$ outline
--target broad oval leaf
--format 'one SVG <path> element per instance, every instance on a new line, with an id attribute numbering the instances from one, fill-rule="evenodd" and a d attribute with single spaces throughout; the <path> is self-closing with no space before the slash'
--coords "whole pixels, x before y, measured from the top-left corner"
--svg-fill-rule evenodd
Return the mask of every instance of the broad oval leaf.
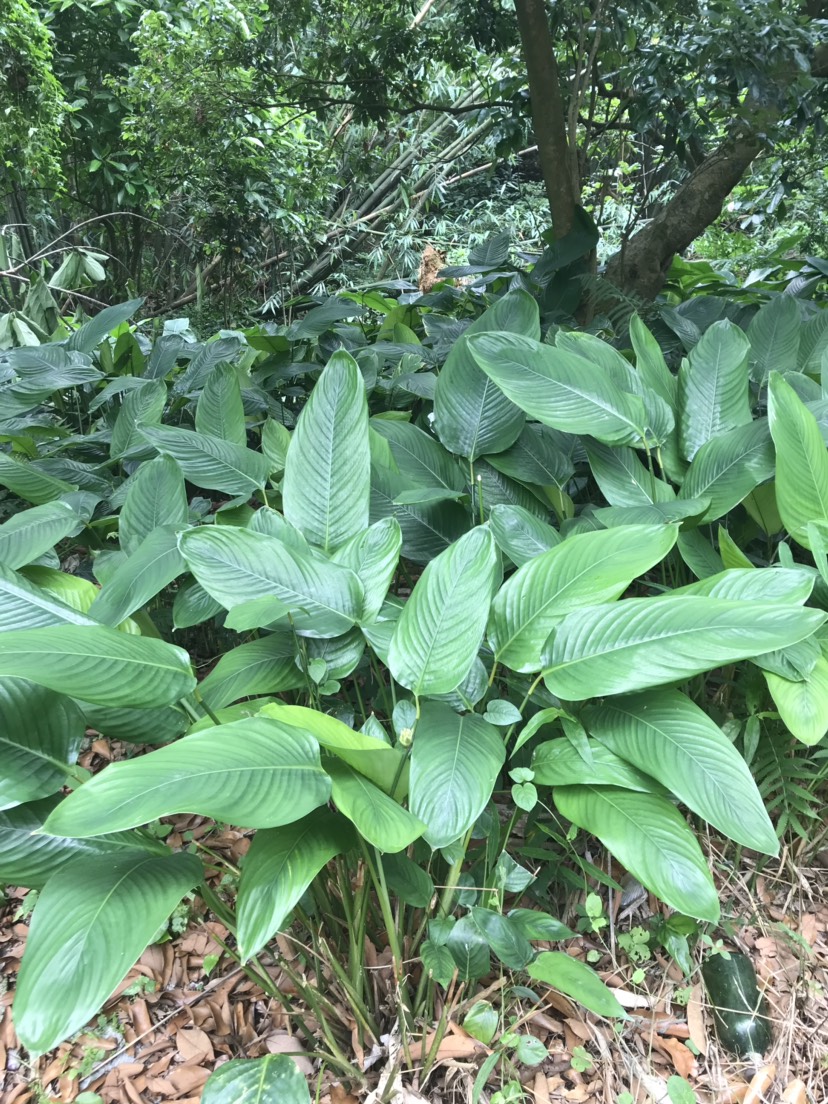
<path id="1" fill-rule="evenodd" d="M 518 568 L 530 560 L 558 545 L 561 540 L 560 534 L 549 524 L 540 520 L 528 511 L 517 505 L 500 504 L 493 507 L 489 516 L 489 524 L 498 546 Z"/>
<path id="2" fill-rule="evenodd" d="M 394 853 L 402 851 L 423 834 L 426 825 L 365 777 L 345 764 L 327 761 L 326 766 L 332 780 L 332 798 L 339 811 L 353 823 L 363 838 L 381 851 Z"/>
<path id="3" fill-rule="evenodd" d="M 569 615 L 555 628 L 544 650 L 545 682 L 553 694 L 565 700 L 576 701 L 598 696 L 617 694 L 683 680 L 719 666 L 791 644 L 811 635 L 827 618 L 821 611 L 768 603 L 730 601 L 716 598 L 678 596 L 660 598 L 626 599 L 616 604 L 588 607 Z"/>
<path id="4" fill-rule="evenodd" d="M 541 671 L 543 646 L 555 625 L 574 609 L 613 599 L 622 594 L 633 580 L 661 561 L 676 543 L 677 526 L 632 525 L 576 535 L 521 567 L 502 587 L 494 599 L 488 626 L 488 637 L 497 661 L 520 673 Z"/>
<path id="5" fill-rule="evenodd" d="M 79 530 L 81 521 L 74 509 L 67 502 L 54 501 L 18 512 L 0 526 L 0 562 L 10 569 L 17 569 L 37 559 L 44 553 L 51 550 L 59 541 Z"/>
<path id="6" fill-rule="evenodd" d="M 31 920 L 25 953 L 18 976 L 15 997 L 15 1028 L 22 1043 L 33 1054 L 45 1053 L 80 1028 L 97 1011 L 123 977 L 129 965 L 135 962 L 182 897 L 202 879 L 202 865 L 195 856 L 183 853 L 160 856 L 131 854 L 118 857 L 107 855 L 78 857 L 57 872 L 40 893 Z"/>
<path id="7" fill-rule="evenodd" d="M 747 333 L 751 346 L 749 358 L 752 378 L 760 386 L 764 384 L 771 370 L 784 371 L 793 371 L 797 369 L 800 340 L 800 332 L 804 329 L 799 300 L 795 295 L 778 293 L 761 307 L 752 318 Z"/>
<path id="8" fill-rule="evenodd" d="M 231 363 L 219 363 L 212 370 L 208 376 L 196 407 L 195 424 L 199 433 L 229 441 L 240 446 L 246 446 L 247 441 L 245 417 L 237 370 Z"/>
<path id="9" fill-rule="evenodd" d="M 445 704 L 425 702 L 417 723 L 411 752 L 410 811 L 427 826 L 424 837 L 433 848 L 444 847 L 458 838 L 474 824 L 489 800 L 500 769 L 505 759 L 505 750 L 502 738 L 495 727 L 475 714 L 458 715 Z"/>
<path id="10" fill-rule="evenodd" d="M 306 677 L 296 664 L 296 641 L 290 632 L 279 632 L 266 635 L 226 651 L 199 687 L 200 698 L 214 711 L 240 699 L 262 694 L 269 694 L 306 685 Z"/>
<path id="11" fill-rule="evenodd" d="M 474 907 L 469 911 L 472 921 L 498 959 L 509 969 L 522 969 L 530 960 L 534 952 L 530 943 L 517 924 L 509 917 L 482 907 Z"/>
<path id="12" fill-rule="evenodd" d="M 749 343 L 744 331 L 730 321 L 717 321 L 708 328 L 682 365 L 678 379 L 679 400 L 681 409 L 680 440 L 683 454 L 687 460 L 692 460 L 703 444 L 719 434 L 751 421 L 748 362 Z"/>
<path id="13" fill-rule="evenodd" d="M 161 526 L 148 535 L 128 558 L 117 567 L 89 608 L 89 614 L 104 624 L 116 625 L 148 602 L 185 570 L 185 564 L 178 548 L 178 537 L 175 529 L 167 526 Z"/>
<path id="14" fill-rule="evenodd" d="M 263 949 L 272 937 L 284 927 L 294 908 L 318 873 L 330 859 L 354 846 L 356 837 L 349 823 L 329 809 L 317 809 L 311 815 L 291 824 L 257 832 L 245 857 L 239 885 L 237 904 L 237 935 L 240 959 L 244 962 Z"/>
<path id="15" fill-rule="evenodd" d="M 330 780 L 321 767 L 318 744 L 306 731 L 263 717 L 253 717 L 201 731 L 138 758 L 111 764 L 63 801 L 48 819 L 45 830 L 56 835 L 87 836 L 132 827 L 177 812 L 197 813 L 243 827 L 275 827 L 295 821 L 326 802 L 330 794 Z"/>
<path id="16" fill-rule="evenodd" d="M 396 625 L 389 650 L 388 665 L 395 679 L 418 695 L 448 693 L 461 683 L 472 666 L 482 640 L 498 566 L 497 553 L 491 531 L 477 526 L 427 565 L 416 585 Z"/>
<path id="17" fill-rule="evenodd" d="M 213 1072 L 205 1085 L 200 1104 L 310 1104 L 310 1096 L 306 1080 L 291 1057 L 281 1054 L 274 1054 L 255 1059 L 236 1059 L 225 1063 Z"/>
<path id="18" fill-rule="evenodd" d="M 660 796 L 604 786 L 583 785 L 556 789 L 552 792 L 559 812 L 579 827 L 597 837 L 635 878 L 671 907 L 686 915 L 716 923 L 720 910 L 718 895 L 705 859 L 694 834 L 672 803 Z"/>
<path id="19" fill-rule="evenodd" d="M 368 415 L 364 384 L 357 363 L 347 352 L 339 351 L 332 356 L 315 385 L 294 429 L 286 458 L 282 493 L 284 514 L 287 520 L 301 530 L 310 542 L 329 553 L 368 527 L 370 494 L 370 454 L 368 436 Z"/>
<path id="20" fill-rule="evenodd" d="M 63 624 L 75 624 L 93 626 L 98 623 L 71 604 L 63 601 L 34 583 L 30 579 L 0 563 L 0 632 L 18 629 L 30 629 Z"/>
<path id="21" fill-rule="evenodd" d="M 163 455 L 144 463 L 129 480 L 128 488 L 120 514 L 118 531 L 121 548 L 128 554 L 135 552 L 145 538 L 160 526 L 184 527 L 188 519 L 188 508 L 184 477 L 179 466 L 171 456 Z"/>
<path id="22" fill-rule="evenodd" d="M 586 728 L 614 753 L 656 778 L 688 807 L 730 838 L 748 847 L 772 855 L 778 853 L 778 841 L 758 790 L 745 761 L 721 730 L 702 709 L 677 690 L 660 689 L 587 707 L 582 716 Z"/>
<path id="23" fill-rule="evenodd" d="M 621 507 L 645 505 L 657 502 L 672 502 L 676 496 L 671 486 L 658 478 L 644 466 L 633 449 L 625 447 L 613 447 L 588 438 L 584 442 L 593 474 L 605 498 L 611 505 Z"/>
<path id="24" fill-rule="evenodd" d="M 680 499 L 708 497 L 710 502 L 702 520 L 708 522 L 719 518 L 741 502 L 761 483 L 772 476 L 774 471 L 774 455 L 768 420 L 762 418 L 714 437 L 706 442 L 698 449 L 688 470 L 680 492 Z"/>
<path id="25" fill-rule="evenodd" d="M 809 673 L 801 681 L 792 681 L 769 671 L 764 672 L 770 693 L 783 722 L 796 739 L 807 746 L 816 745 L 828 732 L 828 659 L 820 655 Z"/>
<path id="26" fill-rule="evenodd" d="M 780 515 L 791 537 L 806 548 L 812 547 L 806 531 L 808 524 L 813 522 L 828 524 L 828 454 L 817 421 L 789 385 L 779 374 L 771 373 L 768 396 L 770 428 L 776 451 L 776 499 Z"/>
<path id="27" fill-rule="evenodd" d="M 0 675 L 13 675 L 28 679 L 55 691 L 102 705 L 119 705 L 146 708 L 171 704 L 190 693 L 196 684 L 187 653 L 182 649 L 160 640 L 139 637 L 102 626 L 64 624 L 41 628 L 9 631 L 0 634 Z"/>
<path id="28" fill-rule="evenodd" d="M 139 426 L 146 426 L 160 423 L 167 399 L 167 386 L 162 380 L 147 380 L 142 386 L 124 394 L 121 405 L 112 432 L 110 447 L 110 457 L 117 459 L 147 452 L 148 446 Z"/>
<path id="29" fill-rule="evenodd" d="M 0 486 L 6 487 L 25 501 L 41 504 L 47 503 L 63 494 L 77 489 L 77 485 L 53 477 L 37 470 L 29 464 L 19 461 L 4 453 L 0 453 Z"/>
<path id="30" fill-rule="evenodd" d="M 589 966 L 565 953 L 556 951 L 543 951 L 527 968 L 528 975 L 573 998 L 595 1014 L 611 1018 L 626 1018 L 627 1014 L 612 992 Z"/>
<path id="31" fill-rule="evenodd" d="M 651 793 L 660 787 L 645 769 L 640 770 L 601 744 L 590 743 L 590 762 L 586 761 L 568 738 L 558 738 L 538 745 L 534 750 L 532 759 L 533 781 L 540 784 L 554 786 L 565 786 L 590 783 L 614 786 Z"/>
<path id="32" fill-rule="evenodd" d="M 220 491 L 233 495 L 248 495 L 265 486 L 271 471 L 271 462 L 267 457 L 232 442 L 181 428 L 158 426 L 141 426 L 141 435 L 160 452 L 170 456 L 176 461 L 187 479 L 198 487 Z"/>
<path id="33" fill-rule="evenodd" d="M 387 517 L 377 522 L 362 533 L 357 534 L 337 549 L 332 558 L 334 562 L 346 567 L 355 573 L 362 583 L 364 591 L 363 607 L 360 622 L 369 624 L 376 620 L 396 571 L 402 546 L 402 534 L 399 523 L 395 517 Z"/>

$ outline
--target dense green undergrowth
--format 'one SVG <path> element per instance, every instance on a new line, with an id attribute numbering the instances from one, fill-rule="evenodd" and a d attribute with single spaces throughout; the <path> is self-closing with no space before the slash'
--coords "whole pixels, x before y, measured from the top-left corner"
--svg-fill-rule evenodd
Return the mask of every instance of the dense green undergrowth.
<path id="1" fill-rule="evenodd" d="M 182 319 L 149 339 L 135 319 L 139 301 L 112 308 L 52 341 L 0 352 L 0 511 L 1 881 L 39 891 L 13 1005 L 17 1034 L 34 1055 L 81 1029 L 192 890 L 233 934 L 226 950 L 265 985 L 276 934 L 298 923 L 308 960 L 337 998 L 279 959 L 298 991 L 297 1022 L 318 1055 L 358 1080 L 337 1008 L 344 1000 L 366 1044 L 399 1016 L 406 1060 L 428 1067 L 440 1041 L 424 1046 L 438 988 L 488 977 L 495 963 L 512 974 L 522 998 L 551 986 L 621 1024 L 625 1012 L 598 974 L 564 949 L 572 932 L 556 918 L 556 886 L 620 883 L 590 860 L 583 843 L 595 836 L 626 872 L 672 909 L 655 934 L 684 971 L 692 970 L 688 943 L 721 920 L 721 895 L 697 838 L 705 823 L 740 847 L 773 856 L 785 831 L 808 837 L 822 777 L 828 714 L 828 312 L 818 305 L 819 268 L 784 293 L 723 292 L 681 300 L 612 334 L 566 329 L 554 322 L 546 289 L 477 255 L 475 291 L 443 285 L 423 298 L 380 290 L 329 299 L 294 321 L 197 339 Z M 256 831 L 240 872 L 206 846 L 174 854 L 148 826 L 182 811 Z M 88 728 L 137 747 L 91 777 L 76 764 Z M 364 970 L 365 935 L 392 956 L 387 985 L 378 987 Z M 536 1061 L 529 1036 L 511 1033 L 517 1061 Z M 200 682 L 193 670 L 219 658 Z"/>

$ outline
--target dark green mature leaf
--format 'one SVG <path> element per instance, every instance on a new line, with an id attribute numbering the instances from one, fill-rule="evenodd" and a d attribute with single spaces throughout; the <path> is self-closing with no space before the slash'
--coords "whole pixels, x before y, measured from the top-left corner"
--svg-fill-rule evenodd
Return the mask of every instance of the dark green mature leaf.
<path id="1" fill-rule="evenodd" d="M 561 814 L 579 827 L 596 836 L 635 878 L 678 912 L 715 923 L 719 919 L 720 909 L 718 895 L 705 859 L 694 834 L 672 803 L 660 796 L 606 786 L 582 785 L 557 788 L 553 792 L 555 802 Z"/>
<path id="2" fill-rule="evenodd" d="M 310 1104 L 310 1096 L 306 1079 L 291 1057 L 283 1054 L 274 1054 L 255 1059 L 238 1059 L 227 1062 L 213 1072 L 205 1085 L 201 1104 Z"/>
<path id="3" fill-rule="evenodd" d="M 364 384 L 356 361 L 345 351 L 334 354 L 321 374 L 297 422 L 286 457 L 283 487 L 283 506 L 286 519 L 303 532 L 307 540 L 330 553 L 368 527 L 370 494 L 370 454 L 368 436 L 368 415 Z"/>
<path id="4" fill-rule="evenodd" d="M 68 492 L 77 490 L 77 484 L 68 483 L 39 471 L 29 464 L 19 461 L 4 453 L 0 453 L 0 485 L 5 487 L 24 500 L 38 504 L 44 504 Z"/>
<path id="5" fill-rule="evenodd" d="M 45 1053 L 76 1031 L 98 1010 L 124 975 L 127 967 L 138 958 L 181 898 L 202 879 L 202 865 L 195 856 L 184 853 L 159 856 L 134 854 L 119 856 L 102 855 L 78 857 L 57 872 L 42 890 L 31 918 L 25 956 L 18 975 L 15 997 L 15 1027 L 20 1040 L 32 1054 Z"/>
<path id="6" fill-rule="evenodd" d="M 126 560 L 117 567 L 112 576 L 108 578 L 89 610 L 90 615 L 105 624 L 116 625 L 153 598 L 180 574 L 185 570 L 185 564 L 178 548 L 178 534 L 175 528 L 168 526 L 160 526 L 149 534 Z"/>
<path id="7" fill-rule="evenodd" d="M 750 771 L 738 751 L 706 713 L 678 690 L 659 689 L 587 707 L 582 716 L 586 728 L 614 753 L 650 774 L 675 794 L 682 802 L 726 835 L 747 847 L 770 854 L 778 853 L 778 840 Z"/>
<path id="8" fill-rule="evenodd" d="M 411 755 L 410 806 L 412 813 L 428 826 L 423 836 L 433 848 L 443 847 L 454 841 L 472 826 L 489 800 L 499 771 L 505 759 L 503 740 L 495 727 L 475 714 L 459 715 L 442 703 L 428 702 L 423 704 L 415 732 Z"/>
<path id="9" fill-rule="evenodd" d="M 404 902 L 418 908 L 427 908 L 435 896 L 435 887 L 432 879 L 425 869 L 402 853 L 387 854 L 382 857 L 382 864 L 385 877 L 390 892 Z"/>
<path id="10" fill-rule="evenodd" d="M 807 548 L 812 547 L 806 528 L 812 522 L 828 525 L 828 455 L 817 421 L 784 379 L 775 371 L 770 377 L 768 402 L 770 428 L 776 450 L 776 498 L 780 514 L 787 530 L 796 542 Z"/>
<path id="11" fill-rule="evenodd" d="M 188 519 L 188 508 L 184 477 L 180 468 L 172 457 L 164 455 L 143 463 L 131 479 L 119 517 L 119 539 L 121 547 L 127 554 L 132 554 L 149 535 L 160 526 L 184 527 Z"/>
<path id="12" fill-rule="evenodd" d="M 71 764 L 75 763 L 86 728 L 83 715 L 74 703 L 68 698 L 21 679 L 4 677 L 0 682 L 0 760 L 4 766 L 0 778 L 0 810 L 50 795 L 66 784 Z"/>
<path id="13" fill-rule="evenodd" d="M 244 962 L 260 951 L 276 933 L 283 929 L 293 910 L 315 877 L 330 859 L 354 846 L 356 837 L 350 824 L 341 816 L 327 809 L 316 809 L 312 814 L 289 825 L 257 831 L 244 861 L 237 900 L 237 935 L 240 959 Z"/>
<path id="14" fill-rule="evenodd" d="M 605 695 L 621 693 L 679 681 L 719 666 L 794 643 L 812 634 L 827 617 L 821 611 L 768 603 L 732 601 L 703 597 L 678 596 L 626 600 L 615 604 L 590 607 L 571 613 L 554 630 L 544 650 L 545 682 L 552 693 L 565 700 L 574 701 Z"/>
<path id="15" fill-rule="evenodd" d="M 195 419 L 196 428 L 199 433 L 229 441 L 240 446 L 247 446 L 245 415 L 236 367 L 228 363 L 220 363 L 210 372 L 197 403 Z"/>
<path id="16" fill-rule="evenodd" d="M 25 678 L 56 691 L 103 705 L 125 705 L 145 708 L 170 704 L 189 693 L 196 686 L 187 652 L 163 641 L 135 636 L 102 626 L 64 624 L 35 629 L 13 630 L 0 634 L 0 675 L 12 675 Z"/>
<path id="17" fill-rule="evenodd" d="M 646 469 L 634 450 L 626 447 L 611 447 L 587 437 L 585 444 L 592 472 L 606 500 L 613 505 L 618 507 L 646 505 L 656 502 L 672 502 L 676 497 L 671 486 Z"/>
<path id="18" fill-rule="evenodd" d="M 488 626 L 488 636 L 497 661 L 519 672 L 541 671 L 543 646 L 553 629 L 572 609 L 614 599 L 624 592 L 633 580 L 661 561 L 675 544 L 678 529 L 674 526 L 629 526 L 575 535 L 521 567 L 503 586 L 494 599 Z"/>
<path id="19" fill-rule="evenodd" d="M 271 471 L 271 461 L 266 457 L 228 441 L 180 428 L 156 426 L 141 426 L 141 433 L 159 452 L 171 456 L 178 464 L 186 478 L 196 486 L 225 492 L 232 495 L 248 495 L 265 486 Z"/>
<path id="20" fill-rule="evenodd" d="M 533 955 L 533 948 L 518 926 L 508 916 L 480 907 L 473 907 L 470 911 L 471 918 L 476 927 L 498 959 L 509 969 L 522 969 Z"/>
<path id="21" fill-rule="evenodd" d="M 81 523 L 78 515 L 69 503 L 62 501 L 52 501 L 14 514 L 0 526 L 0 561 L 8 568 L 15 569 L 29 564 L 54 547 L 58 542 L 79 529 Z"/>
<path id="22" fill-rule="evenodd" d="M 761 418 L 714 437 L 702 445 L 696 453 L 688 470 L 680 492 L 680 499 L 707 497 L 711 500 L 702 520 L 708 522 L 721 517 L 746 498 L 758 484 L 771 477 L 774 471 L 774 455 L 768 419 Z"/>
<path id="23" fill-rule="evenodd" d="M 468 914 L 454 923 L 449 932 L 445 944 L 454 961 L 460 980 L 476 980 L 486 975 L 490 968 L 490 953 L 488 943 Z"/>
<path id="24" fill-rule="evenodd" d="M 415 486 L 423 488 L 432 488 L 455 492 L 464 491 L 466 477 L 456 457 L 446 450 L 438 441 L 411 423 L 377 417 L 371 420 L 371 428 L 388 442 L 393 457 L 401 474 Z"/>
<path id="25" fill-rule="evenodd" d="M 131 827 L 177 812 L 197 813 L 244 827 L 275 827 L 296 821 L 328 800 L 331 782 L 321 767 L 317 742 L 306 732 L 260 715 L 201 731 L 138 758 L 112 764 L 70 795 L 50 816 L 45 830 L 58 835 L 87 836 Z"/>
<path id="26" fill-rule="evenodd" d="M 160 423 L 167 398 L 167 388 L 163 380 L 148 380 L 144 385 L 125 394 L 113 428 L 110 446 L 110 457 L 119 458 L 142 452 L 147 452 L 148 446 L 139 426 L 148 426 Z"/>
<path id="27" fill-rule="evenodd" d="M 427 565 L 403 610 L 392 637 L 388 658 L 389 666 L 395 679 L 418 695 L 448 693 L 461 683 L 472 666 L 482 639 L 497 570 L 497 553 L 491 532 L 483 527 L 476 527 Z"/>
<path id="28" fill-rule="evenodd" d="M 657 395 L 675 415 L 677 408 L 678 381 L 667 365 L 661 349 L 656 339 L 635 313 L 630 320 L 630 338 L 635 354 L 637 371 L 644 385 Z M 677 424 L 660 447 L 661 457 L 668 477 L 675 482 L 680 482 L 686 466 L 680 454 L 678 444 L 678 428 Z"/>
<path id="29" fill-rule="evenodd" d="M 686 459 L 692 460 L 703 444 L 720 434 L 751 421 L 749 397 L 749 375 L 747 362 L 749 343 L 743 331 L 730 321 L 719 321 L 709 327 L 683 364 L 679 374 L 679 393 L 681 410 L 680 437 L 682 452 Z"/>
<path id="30" fill-rule="evenodd" d="M 498 546 L 518 568 L 530 560 L 558 545 L 561 540 L 560 534 L 551 525 L 538 519 L 533 514 L 519 506 L 507 504 L 498 504 L 492 508 L 489 517 L 489 524 Z"/>
<path id="31" fill-rule="evenodd" d="M 757 384 L 764 385 L 771 370 L 783 372 L 797 369 L 802 320 L 799 301 L 791 295 L 778 294 L 761 306 L 751 320 L 747 332 L 751 347 L 749 358 L 752 378 Z"/>
<path id="32" fill-rule="evenodd" d="M 71 351 L 85 353 L 92 353 L 109 333 L 135 314 L 144 302 L 143 298 L 137 298 L 124 303 L 105 308 L 74 331 L 66 341 L 66 348 Z"/>
<path id="33" fill-rule="evenodd" d="M 223 609 L 222 605 L 210 596 L 194 578 L 189 578 L 177 587 L 173 604 L 173 626 L 176 630 L 193 626 L 202 623 L 220 613 Z"/>
<path id="34" fill-rule="evenodd" d="M 362 775 L 345 764 L 328 760 L 325 764 L 332 781 L 332 799 L 339 811 L 353 823 L 362 837 L 381 851 L 393 853 L 403 851 L 425 831 L 425 824 Z"/>
<path id="35" fill-rule="evenodd" d="M 571 997 L 596 1014 L 607 1017 L 626 1018 L 626 1013 L 615 996 L 593 970 L 584 963 L 563 952 L 544 951 L 527 968 L 528 975 Z"/>
<path id="36" fill-rule="evenodd" d="M 524 427 L 518 440 L 508 449 L 498 454 L 487 456 L 488 462 L 499 471 L 513 479 L 542 487 L 547 486 L 563 488 L 575 471 L 570 452 L 561 447 L 563 442 L 571 440 L 550 427 L 536 423 L 530 423 Z"/>
<path id="37" fill-rule="evenodd" d="M 211 709 L 216 710 L 242 698 L 278 692 L 306 685 L 306 677 L 296 664 L 296 644 L 292 633 L 285 631 L 266 635 L 225 652 L 211 672 L 200 684 L 199 691 L 202 699 Z"/>
<path id="38" fill-rule="evenodd" d="M 509 292 L 483 313 L 453 346 L 438 378 L 434 401 L 435 429 L 441 441 L 452 452 L 473 460 L 482 455 L 503 451 L 516 441 L 525 422 L 525 416 L 481 370 L 470 351 L 468 343 L 469 337 L 475 334 L 491 332 L 508 332 L 528 335 L 536 339 L 540 337 L 538 303 L 522 289 Z"/>
<path id="39" fill-rule="evenodd" d="M 193 529 L 179 537 L 181 551 L 191 571 L 207 592 L 228 609 L 259 598 L 278 598 L 292 613 L 297 632 L 320 637 L 334 637 L 346 632 L 358 619 L 362 611 L 363 589 L 358 577 L 346 567 L 305 556 L 279 539 L 248 530 L 217 526 Z"/>
<path id="40" fill-rule="evenodd" d="M 512 401 L 532 417 L 553 428 L 567 432 L 589 434 L 609 444 L 640 444 L 647 419 L 642 400 L 619 389 L 599 366 L 568 350 L 556 348 L 516 334 L 479 334 L 468 339 L 468 348 L 478 365 Z"/>
<path id="41" fill-rule="evenodd" d="M 408 560 L 425 565 L 468 530 L 468 512 L 458 503 L 450 501 L 427 504 L 401 504 L 397 502 L 398 495 L 411 487 L 404 477 L 385 465 L 371 464 L 371 499 L 370 520 L 374 523 L 385 518 L 394 517 L 400 525 L 402 536 L 402 553 Z"/>

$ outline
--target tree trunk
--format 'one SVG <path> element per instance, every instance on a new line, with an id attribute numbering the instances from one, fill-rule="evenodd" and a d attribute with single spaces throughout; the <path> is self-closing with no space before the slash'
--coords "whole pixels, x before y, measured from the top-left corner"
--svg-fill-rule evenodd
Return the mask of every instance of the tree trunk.
<path id="1" fill-rule="evenodd" d="M 572 227 L 579 197 L 573 165 L 575 151 L 571 150 L 567 141 L 566 118 L 560 87 L 560 79 L 544 0 L 515 0 L 517 19 L 527 71 L 533 123 L 540 164 L 552 218 L 554 238 L 563 238 Z"/>
<path id="2" fill-rule="evenodd" d="M 681 185 L 675 194 L 646 225 L 641 228 L 607 263 L 606 275 L 619 289 L 636 294 L 645 299 L 654 299 L 664 285 L 674 255 L 688 247 L 721 213 L 725 200 L 744 175 L 762 147 L 760 139 L 752 135 L 727 138 L 701 163 Z"/>

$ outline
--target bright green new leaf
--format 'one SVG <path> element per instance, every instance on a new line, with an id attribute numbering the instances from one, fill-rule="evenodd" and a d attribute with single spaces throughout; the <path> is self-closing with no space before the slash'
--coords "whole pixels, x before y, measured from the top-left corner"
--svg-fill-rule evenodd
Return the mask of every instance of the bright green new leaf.
<path id="1" fill-rule="evenodd" d="M 116 625 L 153 598 L 180 574 L 185 570 L 185 564 L 178 548 L 178 533 L 173 527 L 162 526 L 151 532 L 106 581 L 102 589 L 89 608 L 89 614 L 104 624 Z"/>
<path id="2" fill-rule="evenodd" d="M 300 529 L 311 543 L 329 553 L 369 526 L 370 456 L 368 436 L 368 412 L 363 380 L 355 360 L 347 352 L 339 351 L 332 356 L 319 378 L 299 418 L 287 453 L 282 492 L 285 518 Z"/>
<path id="3" fill-rule="evenodd" d="M 141 426 L 141 435 L 162 454 L 171 456 L 178 464 L 186 478 L 198 487 L 220 491 L 233 495 L 248 495 L 265 486 L 271 471 L 271 462 L 263 455 L 229 441 L 180 428 L 156 426 Z"/>
<path id="4" fill-rule="evenodd" d="M 764 674 L 773 700 L 783 722 L 789 730 L 801 743 L 810 746 L 817 744 L 828 732 L 828 659 L 820 655 L 811 672 L 799 681 L 793 681 L 766 670 Z"/>
<path id="5" fill-rule="evenodd" d="M 778 840 L 750 771 L 742 757 L 721 730 L 705 712 L 678 690 L 659 689 L 587 707 L 582 716 L 587 729 L 613 752 L 655 778 L 691 809 L 727 836 L 750 848 L 769 854 L 778 853 Z"/>
<path id="6" fill-rule="evenodd" d="M 394 632 L 389 650 L 388 665 L 395 679 L 418 695 L 448 693 L 461 683 L 472 666 L 482 639 L 498 567 L 497 552 L 491 532 L 485 527 L 475 527 L 427 565 L 403 610 Z"/>
<path id="7" fill-rule="evenodd" d="M 49 591 L 33 583 L 30 579 L 0 563 L 0 633 L 14 629 L 35 628 L 63 624 L 96 625 L 95 621 L 74 606 L 56 597 Z"/>
<path id="8" fill-rule="evenodd" d="M 195 419 L 196 428 L 199 433 L 228 441 L 245 448 L 247 442 L 245 416 L 237 370 L 230 363 L 220 363 L 213 368 L 208 377 L 197 403 Z"/>
<path id="9" fill-rule="evenodd" d="M 205 1085 L 200 1104 L 310 1104 L 310 1096 L 306 1080 L 291 1057 L 281 1054 L 271 1054 L 255 1059 L 238 1059 L 227 1062 L 213 1072 Z"/>
<path id="10" fill-rule="evenodd" d="M 457 839 L 474 824 L 489 800 L 500 769 L 505 759 L 505 747 L 497 729 L 475 714 L 458 715 L 445 704 L 428 702 L 423 704 L 415 732 L 411 753 L 410 800 L 411 812 L 428 826 L 423 836 L 433 848 L 443 847 Z"/>
<path id="11" fill-rule="evenodd" d="M 626 1013 L 612 992 L 589 966 L 565 953 L 556 951 L 544 951 L 526 968 L 529 976 L 544 983 L 574 999 L 596 1014 L 611 1018 L 626 1018 Z"/>
<path id="12" fill-rule="evenodd" d="M 719 919 L 720 909 L 717 891 L 695 835 L 672 803 L 661 796 L 605 786 L 582 785 L 555 789 L 552 794 L 560 814 L 599 839 L 635 878 L 671 907 L 686 915 L 715 923 Z"/>
<path id="13" fill-rule="evenodd" d="M 679 400 L 681 409 L 680 438 L 682 453 L 690 461 L 705 442 L 738 426 L 750 423 L 752 417 L 749 398 L 748 341 L 743 330 L 730 321 L 720 321 L 712 324 L 692 350 L 687 361 L 683 362 L 678 379 Z"/>
<path id="14" fill-rule="evenodd" d="M 619 603 L 583 608 L 567 616 L 553 631 L 543 653 L 545 683 L 552 693 L 566 701 L 577 701 L 599 696 L 622 693 L 683 680 L 719 666 L 792 644 L 812 634 L 827 618 L 821 611 L 777 604 L 679 596 L 623 600 Z"/>
<path id="15" fill-rule="evenodd" d="M 202 866 L 195 856 L 185 853 L 157 856 L 134 853 L 121 856 L 101 855 L 78 857 L 57 872 L 41 892 L 31 919 L 25 955 L 18 976 L 15 997 L 15 1028 L 22 1043 L 32 1054 L 44 1054 L 75 1032 L 97 1011 L 123 977 L 128 967 L 135 962 L 182 897 L 202 879 Z"/>
<path id="16" fill-rule="evenodd" d="M 418 819 L 360 773 L 352 769 L 344 763 L 328 760 L 326 766 L 332 781 L 332 799 L 338 810 L 353 823 L 363 838 L 381 851 L 393 853 L 402 851 L 423 834 L 426 826 Z"/>
<path id="17" fill-rule="evenodd" d="M 130 479 L 123 506 L 120 513 L 118 532 L 121 549 L 131 555 L 150 534 L 160 526 L 183 528 L 188 521 L 188 507 L 184 477 L 178 464 L 171 456 L 163 455 L 144 463 Z"/>
<path id="18" fill-rule="evenodd" d="M 60 541 L 80 528 L 81 522 L 75 510 L 65 501 L 52 501 L 14 514 L 0 526 L 0 560 L 7 568 L 16 569 L 30 563 L 52 548 Z"/>
<path id="19" fill-rule="evenodd" d="M 289 825 L 257 831 L 245 859 L 239 886 L 237 905 L 237 935 L 240 959 L 244 962 L 263 949 L 272 937 L 283 929 L 293 910 L 315 877 L 330 859 L 353 846 L 356 838 L 350 824 L 337 814 L 327 809 L 318 809 L 306 817 Z"/>
<path id="20" fill-rule="evenodd" d="M 50 795 L 66 785 L 71 767 L 76 761 L 86 727 L 83 715 L 71 699 L 21 679 L 4 677 L 0 682 L 0 760 L 4 766 L 0 778 L 0 810 Z"/>
<path id="21" fill-rule="evenodd" d="M 113 763 L 74 792 L 51 814 L 45 829 L 52 834 L 82 837 L 132 827 L 177 812 L 196 813 L 243 827 L 275 827 L 296 821 L 328 800 L 331 782 L 321 767 L 318 744 L 306 731 L 259 716 L 203 730 L 138 758 Z"/>
<path id="22" fill-rule="evenodd" d="M 777 373 L 771 372 L 768 397 L 768 412 L 771 432 L 776 450 L 776 499 L 780 515 L 791 537 L 806 548 L 812 547 L 807 532 L 807 525 L 813 522 L 828 525 L 828 454 L 817 421 L 785 380 Z"/>
<path id="23" fill-rule="evenodd" d="M 634 579 L 642 575 L 666 556 L 676 542 L 677 526 L 653 526 L 631 525 L 572 536 L 551 550 L 532 559 L 507 580 L 494 599 L 488 626 L 488 637 L 497 661 L 518 672 L 541 671 L 543 647 L 553 628 L 574 609 L 613 599 L 621 595 Z"/>

